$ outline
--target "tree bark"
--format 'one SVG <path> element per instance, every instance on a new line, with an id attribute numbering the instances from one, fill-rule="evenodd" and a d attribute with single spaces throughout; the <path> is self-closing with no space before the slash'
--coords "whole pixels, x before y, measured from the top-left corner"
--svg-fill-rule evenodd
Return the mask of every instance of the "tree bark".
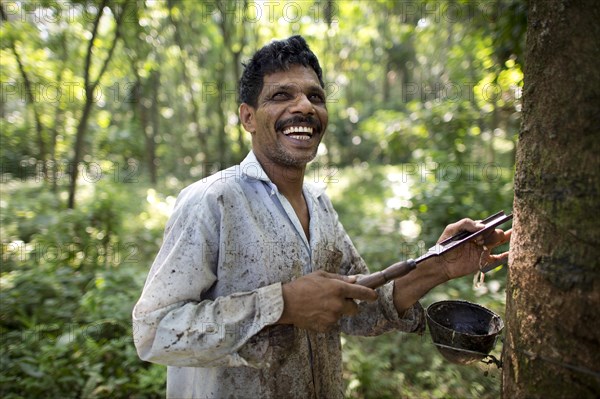
<path id="1" fill-rule="evenodd" d="M 595 0 L 529 0 L 523 117 L 517 156 L 517 165 L 515 179 L 514 222 L 507 293 L 506 332 L 503 356 L 503 398 L 597 398 L 600 393 L 600 229 L 598 223 L 600 200 L 600 64 L 600 4 Z"/>

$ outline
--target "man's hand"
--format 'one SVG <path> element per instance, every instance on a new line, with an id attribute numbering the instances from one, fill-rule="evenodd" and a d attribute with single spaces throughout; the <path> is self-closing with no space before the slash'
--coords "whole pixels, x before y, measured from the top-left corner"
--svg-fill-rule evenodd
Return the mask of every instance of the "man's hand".
<path id="1" fill-rule="evenodd" d="M 511 230 L 505 232 L 500 229 L 495 230 L 484 236 L 460 246 L 439 257 L 432 257 L 420 263 L 416 269 L 404 276 L 394 280 L 394 304 L 399 314 L 403 314 L 407 310 L 431 289 L 452 279 L 472 273 L 490 263 L 508 259 L 508 253 L 497 255 L 491 255 L 491 249 L 504 243 L 510 239 Z M 480 222 L 467 219 L 463 219 L 447 226 L 438 240 L 440 242 L 462 231 L 474 232 L 486 227 Z"/>
<path id="2" fill-rule="evenodd" d="M 448 280 L 463 276 L 477 271 L 488 264 L 497 262 L 506 261 L 508 257 L 508 252 L 497 255 L 490 254 L 492 249 L 509 241 L 511 233 L 511 229 L 505 232 L 500 229 L 496 229 L 483 237 L 479 237 L 476 241 L 467 243 L 456 248 L 443 255 L 439 260 L 440 265 L 443 269 L 445 275 Z M 438 243 L 462 231 L 474 232 L 486 227 L 483 223 L 469 219 L 463 219 L 447 226 L 440 237 Z"/>
<path id="3" fill-rule="evenodd" d="M 278 324 L 292 324 L 300 328 L 324 332 L 330 330 L 343 315 L 354 315 L 359 311 L 354 299 L 372 301 L 376 300 L 378 295 L 375 291 L 369 288 L 354 284 L 356 277 L 333 274 L 322 271 L 318 271 L 297 279 L 282 286 L 284 303 L 284 309 Z"/>

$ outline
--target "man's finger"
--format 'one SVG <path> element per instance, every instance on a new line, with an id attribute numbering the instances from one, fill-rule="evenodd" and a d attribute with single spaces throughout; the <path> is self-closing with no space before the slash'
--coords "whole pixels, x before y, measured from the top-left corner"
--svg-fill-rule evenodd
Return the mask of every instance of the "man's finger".
<path id="1" fill-rule="evenodd" d="M 479 220 L 475 221 L 469 218 L 465 218 L 457 222 L 453 225 L 455 231 L 454 234 L 464 231 L 473 232 L 480 230 L 486 226 Z"/>
<path id="2" fill-rule="evenodd" d="M 507 263 L 509 254 L 510 253 L 506 252 L 501 254 L 495 255 L 490 255 L 488 259 L 488 262 L 482 267 L 480 268 L 481 272 L 486 273 L 498 267 L 499 266 Z"/>
<path id="3" fill-rule="evenodd" d="M 460 220 L 457 222 L 450 224 L 445 228 L 443 233 L 438 242 L 440 242 L 454 235 L 463 231 L 474 232 L 478 231 L 486 226 L 480 221 L 475 221 L 469 218 L 465 218 Z"/>
<path id="4" fill-rule="evenodd" d="M 318 273 L 323 277 L 334 280 L 337 280 L 345 284 L 342 285 L 342 293 L 345 298 L 363 300 L 368 301 L 372 301 L 377 300 L 378 296 L 377 292 L 370 288 L 359 285 L 353 284 L 357 281 L 357 276 L 353 275 L 348 276 L 346 275 L 341 275 L 322 271 Z"/>
<path id="5" fill-rule="evenodd" d="M 485 245 L 492 248 L 503 244 L 509 241 L 512 232 L 512 228 L 506 232 L 500 229 L 496 229 L 487 235 L 486 236 L 484 241 Z"/>
<path id="6" fill-rule="evenodd" d="M 343 275 L 321 271 L 320 270 L 319 274 L 326 278 L 338 280 L 348 283 L 352 283 L 356 282 L 357 278 L 358 277 L 354 275 L 346 276 L 348 275 Z"/>
<path id="7" fill-rule="evenodd" d="M 379 297 L 376 291 L 370 288 L 359 285 L 353 284 L 345 284 L 343 288 L 343 293 L 344 297 L 350 299 L 354 299 L 368 301 L 374 301 Z"/>

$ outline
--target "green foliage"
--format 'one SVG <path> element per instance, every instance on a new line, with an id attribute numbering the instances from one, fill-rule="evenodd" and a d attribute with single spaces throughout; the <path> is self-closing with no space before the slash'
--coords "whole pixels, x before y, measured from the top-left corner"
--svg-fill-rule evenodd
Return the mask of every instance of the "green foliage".
<path id="1" fill-rule="evenodd" d="M 73 275 L 72 271 L 58 269 L 54 274 L 38 270 L 21 270 L 3 278 L 4 291 L 8 291 L 8 295 L 3 294 L 2 325 L 2 397 L 58 397 L 73 398 L 88 397 L 103 398 L 126 397 L 160 397 L 165 377 L 162 368 L 141 363 L 137 358 L 132 342 L 129 315 L 139 283 L 131 270 L 114 269 L 110 271 L 111 278 Z M 78 288 L 83 282 L 87 282 L 85 289 Z"/>
<path id="2" fill-rule="evenodd" d="M 436 241 L 444 226 L 463 217 L 480 218 L 498 210 L 510 211 L 512 200 L 512 184 L 511 173 L 505 169 L 495 174 L 482 168 L 450 174 L 450 164 L 454 167 L 457 163 L 439 162 L 432 164 L 411 163 L 392 166 L 369 166 L 365 164 L 339 171 L 339 181 L 330 184 L 328 190 L 342 221 L 357 247 L 372 270 L 381 269 L 399 260 L 417 257 Z M 451 365 L 438 354 L 428 335 L 421 337 L 399 333 L 390 333 L 376 338 L 344 337 L 344 364 L 347 398 L 386 398 L 399 397 L 422 398 L 497 398 L 500 394 L 500 371 L 495 367 L 481 363 L 470 366 Z M 455 280 L 434 289 L 422 301 L 424 307 L 437 300 L 460 299 L 478 303 L 500 314 L 504 315 L 506 270 L 502 269 L 487 274 L 484 285 L 475 288 L 470 278 Z M 425 149 L 424 158 L 447 159 L 434 150 Z M 501 342 L 493 355 L 500 357 Z"/>
<path id="3" fill-rule="evenodd" d="M 244 60 L 269 40 L 302 33 L 321 60 L 328 96 L 329 124 L 323 145 L 307 179 L 326 183 L 344 225 L 372 271 L 420 254 L 433 244 L 445 225 L 463 217 L 480 218 L 499 209 L 510 211 L 516 134 L 520 118 L 525 7 L 520 0 L 480 1 L 307 1 L 243 8 L 244 1 L 225 0 L 212 2 L 110 2 L 110 12 L 104 12 L 90 55 L 87 46 L 99 1 L 56 3 L 27 1 L 6 3 L 6 18 L 0 28 L 1 204 L 2 267 L 0 277 L 1 395 L 8 398 L 35 397 L 147 398 L 164 396 L 165 368 L 140 362 L 131 343 L 130 312 L 161 241 L 164 225 L 178 189 L 213 170 L 241 160 L 250 141 L 239 125 L 235 90 Z M 488 365 L 452 366 L 440 357 L 427 337 L 391 334 L 373 338 L 344 337 L 344 374 L 348 398 L 443 398 L 498 397 L 499 373 Z M 423 305 L 446 298 L 470 299 L 503 314 L 505 269 L 488 274 L 485 284 L 475 290 L 468 279 L 453 281 L 430 292 Z M 81 164 L 69 164 L 84 103 L 84 63 L 89 54 L 92 78 L 98 75 L 109 50 L 118 17 L 123 16 L 116 47 L 95 94 Z M 73 167 L 81 168 L 75 210 L 63 209 Z M 25 89 L 25 75 L 33 86 L 33 102 Z"/>
<path id="4" fill-rule="evenodd" d="M 6 398 L 36 397 L 95 398 L 136 397 L 142 398 L 161 397 L 165 379 L 165 368 L 140 362 L 133 347 L 130 314 L 141 288 L 149 260 L 141 257 L 137 241 L 127 242 L 121 240 L 129 235 L 123 231 L 124 220 L 138 217 L 139 208 L 125 199 L 131 192 L 131 186 L 98 184 L 89 188 L 95 194 L 78 209 L 64 215 L 52 200 L 55 196 L 42 188 L 13 182 L 11 188 L 4 186 L 2 190 L 14 190 L 14 195 L 2 204 L 2 226 L 14 240 L 3 243 L 2 254 L 3 266 L 0 281 L 0 330 L 2 337 L 0 392 Z M 160 235 L 160 231 L 154 231 L 153 238 Z M 28 242 L 23 240 L 24 235 L 30 238 Z M 21 209 L 36 210 L 28 213 Z M 137 195 L 143 198 L 143 191 Z"/>
<path id="5" fill-rule="evenodd" d="M 420 336 L 397 333 L 390 333 L 373 339 L 362 339 L 354 337 L 345 337 L 344 356 L 346 388 L 346 398 L 396 398 L 400 397 L 415 398 L 499 398 L 499 384 L 500 372 L 493 366 L 451 366 L 435 350 L 428 336 Z"/>

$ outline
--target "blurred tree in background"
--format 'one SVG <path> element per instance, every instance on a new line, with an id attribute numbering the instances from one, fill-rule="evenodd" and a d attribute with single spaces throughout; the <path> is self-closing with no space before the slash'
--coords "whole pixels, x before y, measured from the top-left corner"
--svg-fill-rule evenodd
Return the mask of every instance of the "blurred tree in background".
<path id="1" fill-rule="evenodd" d="M 139 361 L 131 341 L 130 313 L 161 240 L 163 226 L 181 187 L 243 159 L 250 147 L 249 135 L 242 130 L 237 115 L 237 82 L 245 60 L 269 40 L 301 33 L 322 61 L 331 123 L 316 160 L 308 168 L 306 181 L 326 185 L 344 225 L 373 271 L 426 250 L 447 223 L 463 217 L 479 218 L 501 209 L 510 211 L 516 139 L 519 125 L 526 9 L 519 0 L 307 1 L 266 2 L 245 0 L 185 1 L 77 1 L 1 1 L 2 25 L 0 33 L 1 213 L 2 250 L 0 328 L 2 335 L 0 391 L 3 397 L 164 397 L 164 368 Z M 468 367 L 451 365 L 440 358 L 428 338 L 395 333 L 371 339 L 344 337 L 344 374 L 348 398 L 423 397 L 498 397 L 500 388 L 499 370 L 483 364 Z M 429 293 L 423 303 L 452 297 L 473 300 L 504 314 L 504 269 L 489 273 L 485 284 L 475 289 L 469 280 L 454 281 Z"/>

